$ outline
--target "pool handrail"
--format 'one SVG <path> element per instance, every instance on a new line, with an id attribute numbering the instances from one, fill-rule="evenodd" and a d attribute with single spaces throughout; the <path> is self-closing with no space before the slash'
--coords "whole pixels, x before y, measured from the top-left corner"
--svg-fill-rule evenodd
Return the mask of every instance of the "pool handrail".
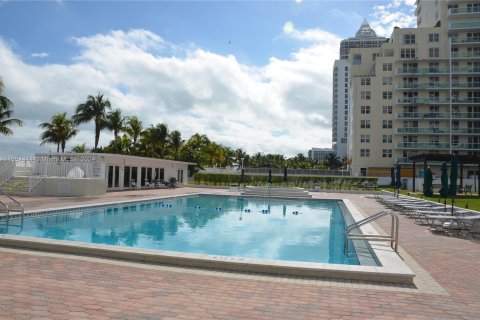
<path id="1" fill-rule="evenodd" d="M 22 204 L 10 195 L 4 190 L 1 187 L 0 189 L 0 193 L 2 194 L 11 200 L 15 204 L 18 209 L 18 210 L 15 211 L 20 211 L 22 216 L 23 216 L 24 212 L 24 208 L 23 204 Z M 13 211 L 12 208 L 5 203 L 0 200 L 0 203 L 4 205 L 6 208 L 6 213 L 7 219 L 9 216 L 10 211 Z"/>
<path id="2" fill-rule="evenodd" d="M 346 227 L 345 238 L 345 253 L 348 253 L 348 240 L 356 240 L 379 241 L 389 241 L 392 248 L 398 253 L 398 240 L 399 222 L 399 218 L 397 213 L 391 210 L 383 210 L 375 214 L 366 218 L 356 222 Z M 360 234 L 350 234 L 351 230 L 357 229 L 364 225 L 380 218 L 388 214 L 392 215 L 391 216 L 391 231 L 390 235 L 382 235 Z"/>

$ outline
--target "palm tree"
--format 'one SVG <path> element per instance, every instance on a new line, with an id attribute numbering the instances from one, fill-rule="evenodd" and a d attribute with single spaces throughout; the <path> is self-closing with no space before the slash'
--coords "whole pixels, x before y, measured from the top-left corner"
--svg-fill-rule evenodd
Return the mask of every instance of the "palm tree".
<path id="1" fill-rule="evenodd" d="M 72 148 L 72 152 L 77 153 L 84 153 L 88 152 L 88 148 L 87 148 L 85 143 L 77 145 Z"/>
<path id="2" fill-rule="evenodd" d="M 62 113 L 58 113 L 53 115 L 51 119 L 51 123 L 45 122 L 40 124 L 39 127 L 46 130 L 40 136 L 42 141 L 41 145 L 49 143 L 57 145 L 57 154 L 61 148 L 63 154 L 65 148 L 66 142 L 75 136 L 78 132 L 72 120 L 67 117 L 67 112 Z"/>
<path id="3" fill-rule="evenodd" d="M 115 148 L 115 153 L 119 154 L 118 153 L 118 136 L 119 132 L 124 130 L 124 125 L 125 119 L 122 115 L 120 109 L 116 109 L 116 110 L 109 112 L 106 117 L 106 121 L 105 126 L 114 133 Z"/>
<path id="4" fill-rule="evenodd" d="M 168 150 L 169 158 L 173 160 L 179 160 L 180 158 L 180 153 L 185 141 L 183 140 L 182 139 L 180 131 L 176 130 L 174 130 L 169 134 L 168 141 Z"/>
<path id="5" fill-rule="evenodd" d="M 337 169 L 342 166 L 342 163 L 339 157 L 333 152 L 329 152 L 331 153 L 328 153 L 324 160 L 324 162 L 328 167 L 330 170 L 334 170 Z"/>
<path id="6" fill-rule="evenodd" d="M 107 111 L 111 109 L 111 104 L 109 100 L 104 98 L 103 94 L 98 93 L 96 97 L 89 95 L 85 103 L 78 105 L 76 109 L 76 113 L 72 118 L 76 125 L 77 124 L 86 123 L 94 119 L 95 127 L 95 140 L 94 149 L 97 149 L 101 130 L 105 129 L 106 123 L 106 119 Z"/>
<path id="7" fill-rule="evenodd" d="M 13 131 L 8 127 L 15 126 L 23 126 L 23 121 L 16 119 L 12 119 L 11 117 L 13 113 L 13 104 L 7 97 L 2 95 L 3 88 L 4 86 L 2 81 L 0 77 L 0 134 L 5 135 L 13 135 Z"/>
<path id="8" fill-rule="evenodd" d="M 141 121 L 135 116 L 131 116 L 126 118 L 126 125 L 124 131 L 129 135 L 133 142 L 132 148 L 135 148 L 138 140 L 140 137 L 143 130 L 143 126 L 142 121 Z"/>

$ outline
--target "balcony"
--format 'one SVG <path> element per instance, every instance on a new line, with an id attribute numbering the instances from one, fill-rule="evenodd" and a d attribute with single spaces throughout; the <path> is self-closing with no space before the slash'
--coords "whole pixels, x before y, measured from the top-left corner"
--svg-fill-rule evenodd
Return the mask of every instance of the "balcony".
<path id="1" fill-rule="evenodd" d="M 475 52 L 469 51 L 471 52 L 452 52 L 451 56 L 453 60 L 454 59 L 458 59 L 471 58 L 480 58 L 480 52 Z"/>
<path id="2" fill-rule="evenodd" d="M 457 31 L 461 30 L 466 31 L 480 29 L 480 22 L 451 22 L 453 23 L 449 23 L 448 28 L 449 31 Z"/>
<path id="3" fill-rule="evenodd" d="M 452 73 L 457 74 L 464 74 L 475 73 L 479 73 L 480 71 L 480 67 L 453 67 L 452 69 Z"/>
<path id="4" fill-rule="evenodd" d="M 419 149 L 432 150 L 449 149 L 450 145 L 449 143 L 428 143 L 410 142 L 407 142 L 403 143 L 397 143 L 397 149 L 412 149 L 421 150 Z"/>
<path id="5" fill-rule="evenodd" d="M 480 14 L 480 8 L 475 8 L 452 8 L 448 9 L 448 16 L 450 17 L 454 17 L 456 16 L 463 17 L 478 14 Z"/>
<path id="6" fill-rule="evenodd" d="M 425 113 L 413 112 L 399 112 L 401 113 L 396 113 L 396 119 L 449 119 L 450 117 L 450 113 L 446 112 L 440 113 L 442 112 L 429 112 Z"/>
<path id="7" fill-rule="evenodd" d="M 424 68 L 398 68 L 396 72 L 396 74 L 402 74 L 400 75 L 409 74 L 449 74 L 450 71 L 448 67 L 436 68 L 438 67 L 429 68 L 431 67 L 428 67 Z"/>
<path id="8" fill-rule="evenodd" d="M 456 144 L 452 145 L 452 149 L 455 150 L 479 150 L 480 148 L 480 143 L 463 143 L 459 144 Z"/>
<path id="9" fill-rule="evenodd" d="M 401 128 L 397 128 L 395 133 L 402 134 L 449 134 L 450 132 L 448 127 L 437 128 L 421 127 L 405 127 Z"/>
<path id="10" fill-rule="evenodd" d="M 451 44 L 473 44 L 480 43 L 480 37 L 452 37 L 451 40 Z"/>
<path id="11" fill-rule="evenodd" d="M 480 82 L 471 82 L 463 83 L 465 82 L 459 83 L 461 82 L 454 82 L 456 83 L 452 83 L 452 88 L 457 89 L 465 89 L 480 88 Z"/>
<path id="12" fill-rule="evenodd" d="M 452 134 L 480 134 L 480 128 L 452 128 Z"/>
<path id="13" fill-rule="evenodd" d="M 480 112 L 452 112 L 452 119 L 480 119 Z"/>
<path id="14" fill-rule="evenodd" d="M 436 105 L 441 104 L 450 104 L 450 99 L 446 98 L 425 98 L 407 97 L 403 97 L 401 98 L 397 98 L 396 101 L 397 104 L 432 104 Z M 460 99 L 462 98 L 457 98 Z"/>
<path id="15" fill-rule="evenodd" d="M 434 89 L 449 89 L 451 84 L 447 83 L 421 83 L 415 82 L 417 83 L 409 82 L 404 82 L 402 83 L 398 83 L 396 86 L 397 89 Z"/>

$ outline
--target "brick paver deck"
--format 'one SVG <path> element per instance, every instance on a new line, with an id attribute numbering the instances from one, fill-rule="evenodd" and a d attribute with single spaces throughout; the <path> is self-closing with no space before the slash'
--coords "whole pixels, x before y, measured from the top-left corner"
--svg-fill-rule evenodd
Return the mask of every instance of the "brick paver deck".
<path id="1" fill-rule="evenodd" d="M 0 248 L 0 319 L 286 319 L 480 319 L 480 242 L 433 234 L 424 227 L 416 225 L 411 220 L 401 217 L 400 243 L 402 256 L 418 275 L 413 287 L 336 280 L 277 277 L 132 263 L 113 260 L 4 248 Z M 174 193 L 197 192 L 199 189 L 184 188 L 175 190 L 157 190 L 118 192 L 99 197 L 70 198 L 34 197 L 21 199 L 27 209 L 68 206 L 96 202 L 106 202 Z M 317 193 L 314 197 L 327 198 L 348 198 L 369 215 L 382 209 L 379 204 L 364 195 L 350 194 Z M 386 228 L 389 224 L 388 219 L 379 222 L 380 227 Z M 213 192 L 226 192 L 222 190 L 199 190 Z"/>

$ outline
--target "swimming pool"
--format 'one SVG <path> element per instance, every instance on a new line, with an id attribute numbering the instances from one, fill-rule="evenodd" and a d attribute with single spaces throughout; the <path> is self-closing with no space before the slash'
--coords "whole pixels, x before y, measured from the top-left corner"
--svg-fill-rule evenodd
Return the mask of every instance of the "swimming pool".
<path id="1" fill-rule="evenodd" d="M 353 246 L 348 246 L 353 249 L 348 255 L 344 254 L 345 228 L 345 221 L 340 201 L 320 200 L 293 200 L 196 195 L 162 199 L 144 202 L 114 205 L 96 208 L 81 208 L 71 211 L 25 218 L 20 232 L 17 228 L 4 229 L 0 223 L 0 233 L 26 236 L 137 248 L 162 250 L 234 257 L 355 265 L 360 265 Z"/>

